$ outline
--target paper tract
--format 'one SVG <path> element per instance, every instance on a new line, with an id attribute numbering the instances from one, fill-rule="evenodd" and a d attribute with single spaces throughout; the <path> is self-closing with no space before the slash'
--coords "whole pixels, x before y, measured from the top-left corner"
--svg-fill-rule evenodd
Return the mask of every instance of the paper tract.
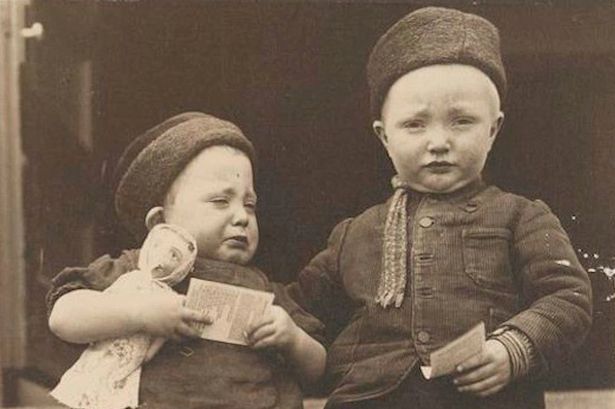
<path id="1" fill-rule="evenodd" d="M 441 348 L 431 353 L 430 358 L 431 366 L 421 366 L 421 370 L 425 378 L 429 379 L 453 373 L 457 365 L 469 358 L 481 352 L 485 343 L 485 327 L 483 321 L 467 332 Z"/>
<path id="2" fill-rule="evenodd" d="M 245 345 L 244 333 L 250 324 L 260 319 L 272 303 L 275 294 L 232 285 L 199 279 L 191 278 L 186 298 L 187 298 L 186 307 L 206 312 L 213 320 L 212 324 L 195 323 L 193 327 L 200 331 L 201 338 L 234 344 Z"/>

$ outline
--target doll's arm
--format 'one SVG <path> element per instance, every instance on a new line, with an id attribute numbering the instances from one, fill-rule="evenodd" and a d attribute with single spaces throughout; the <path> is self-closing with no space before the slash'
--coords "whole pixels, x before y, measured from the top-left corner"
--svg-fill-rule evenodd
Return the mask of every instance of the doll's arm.
<path id="1" fill-rule="evenodd" d="M 154 338 L 151 343 L 145 356 L 144 361 L 147 362 L 153 358 L 158 352 L 162 347 L 166 341 L 166 339 L 162 337 L 157 337 L 159 338 Z"/>

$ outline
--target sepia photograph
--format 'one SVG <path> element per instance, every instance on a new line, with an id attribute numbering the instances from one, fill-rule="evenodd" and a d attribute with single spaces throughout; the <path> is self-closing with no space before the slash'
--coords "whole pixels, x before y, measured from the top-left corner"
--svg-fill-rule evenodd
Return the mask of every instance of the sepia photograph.
<path id="1" fill-rule="evenodd" d="M 579 0 L 0 0 L 0 408 L 45 409 L 243 409 L 615 409 L 615 0 Z"/>

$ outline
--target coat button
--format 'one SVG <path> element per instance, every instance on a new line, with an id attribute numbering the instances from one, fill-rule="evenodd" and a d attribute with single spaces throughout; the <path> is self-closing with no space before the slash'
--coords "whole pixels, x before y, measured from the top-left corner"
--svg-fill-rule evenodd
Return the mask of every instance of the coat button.
<path id="1" fill-rule="evenodd" d="M 478 203 L 474 202 L 468 202 L 466 205 L 465 209 L 468 213 L 472 213 L 476 211 L 478 208 Z"/>
<path id="2" fill-rule="evenodd" d="M 430 334 L 427 332 L 423 331 L 419 331 L 418 334 L 418 340 L 423 343 L 425 343 L 429 341 L 430 339 Z"/>
<path id="3" fill-rule="evenodd" d="M 419 225 L 424 228 L 428 228 L 432 226 L 435 222 L 435 221 L 432 217 L 426 216 L 419 220 Z"/>
<path id="4" fill-rule="evenodd" d="M 186 346 L 181 346 L 181 348 L 179 352 L 181 355 L 187 358 L 193 355 L 194 354 L 194 350 L 193 349 Z"/>

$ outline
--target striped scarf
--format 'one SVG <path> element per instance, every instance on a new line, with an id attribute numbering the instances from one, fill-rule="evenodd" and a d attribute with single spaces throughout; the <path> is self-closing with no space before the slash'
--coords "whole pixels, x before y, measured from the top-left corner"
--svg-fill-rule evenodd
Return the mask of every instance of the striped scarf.
<path id="1" fill-rule="evenodd" d="M 408 220 L 407 209 L 408 192 L 410 188 L 397 175 L 392 178 L 391 182 L 395 192 L 387 214 L 384 231 L 382 259 L 382 269 L 376 298 L 375 302 L 385 308 L 394 303 L 396 309 L 400 307 L 403 301 L 406 284 L 407 269 L 407 224 Z"/>

